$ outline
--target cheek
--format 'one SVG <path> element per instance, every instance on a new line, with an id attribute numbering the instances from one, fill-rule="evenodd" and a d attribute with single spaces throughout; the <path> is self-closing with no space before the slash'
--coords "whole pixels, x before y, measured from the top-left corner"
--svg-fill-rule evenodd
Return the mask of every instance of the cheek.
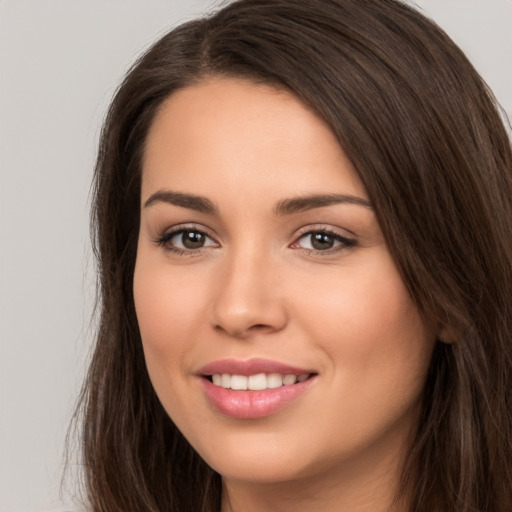
<path id="1" fill-rule="evenodd" d="M 297 290 L 295 296 L 300 298 L 302 312 L 318 330 L 322 338 L 329 339 L 336 332 L 340 338 L 357 336 L 362 349 L 368 343 L 374 343 L 380 346 L 380 342 L 390 334 L 403 332 L 403 336 L 409 336 L 422 330 L 422 322 L 416 308 L 408 294 L 395 267 L 389 259 L 375 258 L 375 264 L 367 260 L 364 266 L 346 268 L 339 272 L 326 275 L 325 279 L 318 280 L 309 287 L 314 292 L 305 294 Z"/>
<path id="2" fill-rule="evenodd" d="M 327 402 L 336 406 L 331 407 L 328 420 L 321 421 L 325 416 L 325 403 L 320 403 L 311 414 L 318 419 L 317 428 L 326 438 L 335 436 L 341 432 L 339 444 L 344 447 L 361 447 L 371 439 L 377 439 L 385 433 L 407 432 L 416 419 L 421 396 L 435 340 L 427 330 L 417 310 L 392 263 L 381 258 L 379 266 L 365 265 L 364 271 L 359 272 L 354 268 L 338 280 L 330 282 L 304 305 L 302 316 L 304 329 L 309 329 L 311 339 L 315 339 L 318 345 L 328 357 L 327 369 L 324 373 Z"/>
<path id="3" fill-rule="evenodd" d="M 185 330 L 193 329 L 197 324 L 197 319 L 203 307 L 200 299 L 201 295 L 200 277 L 191 281 L 183 278 L 183 273 L 170 271 L 164 265 L 153 262 L 141 256 L 137 261 L 134 277 L 134 298 L 138 322 L 145 351 L 155 351 L 160 356 L 179 350 L 179 345 L 175 342 L 181 339 Z"/>
<path id="4" fill-rule="evenodd" d="M 186 271 L 174 271 L 159 258 L 140 251 L 135 268 L 133 285 L 135 306 L 148 373 L 158 397 L 170 415 L 184 407 L 176 401 L 183 395 L 182 388 L 189 377 L 187 370 L 193 347 L 191 340 L 200 339 L 199 331 L 200 325 L 198 320 L 203 316 L 204 304 L 201 298 L 205 295 L 201 291 L 201 278 L 193 279 L 186 279 Z"/>
<path id="5" fill-rule="evenodd" d="M 370 405 L 379 400 L 408 400 L 421 392 L 434 344 L 435 338 L 427 329 L 415 305 L 409 295 L 393 263 L 387 253 L 379 254 L 375 251 L 375 260 L 368 259 L 360 268 L 351 268 L 324 282 L 325 286 L 302 302 L 302 314 L 296 316 L 303 319 L 303 328 L 308 330 L 329 357 L 335 387 L 353 390 L 362 399 L 364 395 Z"/>
<path id="6" fill-rule="evenodd" d="M 135 269 L 133 286 L 135 306 L 143 347 L 147 370 L 155 391 L 162 405 L 174 422 L 187 430 L 187 418 L 191 415 L 190 411 L 198 408 L 200 404 L 196 403 L 186 388 L 190 380 L 190 361 L 193 357 L 194 344 L 190 340 L 200 339 L 198 319 L 203 316 L 204 304 L 200 299 L 205 295 L 203 289 L 201 294 L 201 279 L 186 279 L 186 269 L 171 269 L 162 258 L 157 257 L 143 250 L 139 250 Z"/>

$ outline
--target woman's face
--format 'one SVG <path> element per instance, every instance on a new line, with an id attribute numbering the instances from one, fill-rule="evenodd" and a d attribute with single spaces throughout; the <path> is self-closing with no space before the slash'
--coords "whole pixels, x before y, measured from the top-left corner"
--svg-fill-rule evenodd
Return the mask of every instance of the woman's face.
<path id="1" fill-rule="evenodd" d="M 383 238 L 367 193 L 352 165 L 325 124 L 291 94 L 238 79 L 216 79 L 178 91 L 164 103 L 149 132 L 143 164 L 141 221 L 134 281 L 135 304 L 149 375 L 165 410 L 199 454 L 227 479 L 260 482 L 274 482 L 369 470 L 384 472 L 395 466 L 418 415 L 419 403 L 435 337 L 425 326 L 400 277 Z"/>

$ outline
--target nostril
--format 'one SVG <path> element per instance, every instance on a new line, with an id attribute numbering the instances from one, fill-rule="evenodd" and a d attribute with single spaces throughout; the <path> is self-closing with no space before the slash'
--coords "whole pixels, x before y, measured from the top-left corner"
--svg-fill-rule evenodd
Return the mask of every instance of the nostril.
<path id="1" fill-rule="evenodd" d="M 249 327 L 246 331 L 246 336 L 255 335 L 264 335 L 269 334 L 279 329 L 276 329 L 271 325 L 260 323 L 257 324 L 254 324 Z"/>
<path id="2" fill-rule="evenodd" d="M 214 327 L 216 331 L 229 334 L 229 335 L 241 338 L 246 338 L 246 337 L 256 333 L 262 333 L 260 334 L 270 333 L 276 330 L 272 326 L 267 324 L 260 323 L 256 324 L 250 325 L 246 327 L 234 326 L 230 326 L 230 328 L 220 324 L 215 325 Z"/>

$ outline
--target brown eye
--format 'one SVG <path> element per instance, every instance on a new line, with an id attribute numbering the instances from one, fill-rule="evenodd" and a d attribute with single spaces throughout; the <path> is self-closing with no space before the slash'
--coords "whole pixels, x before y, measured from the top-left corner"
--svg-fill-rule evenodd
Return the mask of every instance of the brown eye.
<path id="1" fill-rule="evenodd" d="M 158 241 L 159 244 L 167 250 L 174 251 L 191 251 L 189 252 L 197 251 L 205 247 L 210 247 L 217 246 L 215 241 L 205 233 L 200 230 L 190 228 L 192 229 L 180 229 L 163 235 Z"/>
<path id="2" fill-rule="evenodd" d="M 313 233 L 310 235 L 311 239 L 311 246 L 316 250 L 327 250 L 332 248 L 335 243 L 335 239 L 333 235 L 326 233 Z"/>
<path id="3" fill-rule="evenodd" d="M 205 245 L 206 237 L 204 234 L 196 231 L 185 230 L 181 234 L 176 236 L 181 237 L 181 243 L 185 249 L 197 249 L 202 247 Z"/>
<path id="4" fill-rule="evenodd" d="M 310 231 L 302 235 L 293 246 L 305 249 L 311 251 L 323 252 L 332 251 L 336 251 L 340 249 L 351 247 L 356 245 L 356 241 L 345 237 L 337 233 L 326 230 L 320 230 L 316 231 Z"/>

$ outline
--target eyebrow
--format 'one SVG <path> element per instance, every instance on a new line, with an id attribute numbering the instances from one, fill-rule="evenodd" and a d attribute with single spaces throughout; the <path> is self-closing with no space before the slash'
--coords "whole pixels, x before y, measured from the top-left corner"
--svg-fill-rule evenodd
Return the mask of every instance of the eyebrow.
<path id="1" fill-rule="evenodd" d="M 203 213 L 213 215 L 218 215 L 219 212 L 217 207 L 207 198 L 190 194 L 183 193 L 165 190 L 160 190 L 150 196 L 144 204 L 144 207 L 148 207 L 156 203 L 161 202 L 171 204 L 177 206 L 194 210 Z"/>
<path id="2" fill-rule="evenodd" d="M 361 206 L 372 210 L 372 203 L 366 199 L 357 196 L 342 194 L 322 194 L 316 195 L 305 196 L 281 200 L 274 206 L 274 213 L 277 215 L 289 215 L 317 208 L 324 207 L 336 204 L 347 204 Z"/>
<path id="3" fill-rule="evenodd" d="M 281 200 L 277 202 L 273 209 L 274 214 L 278 216 L 284 216 L 306 211 L 317 208 L 324 207 L 336 204 L 347 204 L 361 206 L 367 208 L 372 209 L 372 203 L 366 199 L 357 196 L 342 194 L 319 194 L 315 195 L 303 196 Z M 148 207 L 156 203 L 162 202 L 212 215 L 219 215 L 219 210 L 209 199 L 201 196 L 167 190 L 160 190 L 151 195 L 144 203 L 144 207 Z"/>

